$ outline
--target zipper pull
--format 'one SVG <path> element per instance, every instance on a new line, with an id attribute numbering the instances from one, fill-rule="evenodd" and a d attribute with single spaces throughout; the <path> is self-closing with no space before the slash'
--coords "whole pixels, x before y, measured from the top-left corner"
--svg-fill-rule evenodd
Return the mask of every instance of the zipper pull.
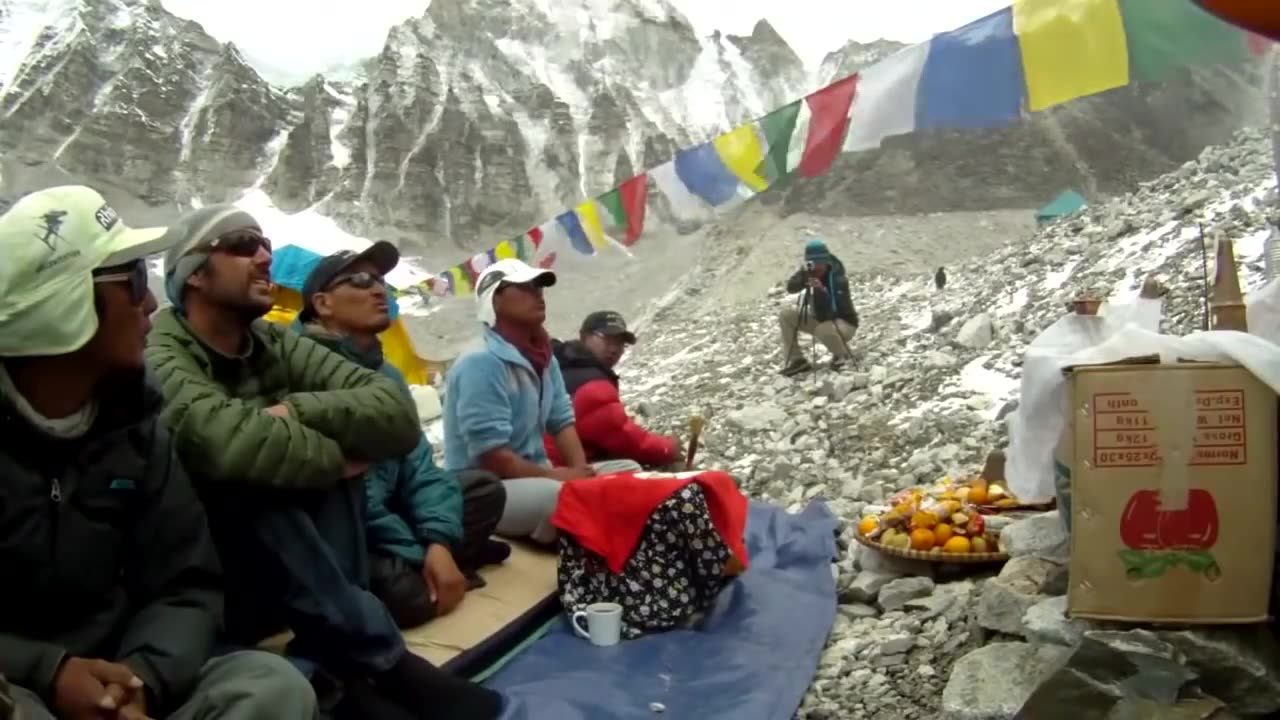
<path id="1" fill-rule="evenodd" d="M 59 479 L 55 478 L 51 480 L 51 487 L 49 497 L 53 502 L 58 503 L 62 501 L 62 493 Z"/>

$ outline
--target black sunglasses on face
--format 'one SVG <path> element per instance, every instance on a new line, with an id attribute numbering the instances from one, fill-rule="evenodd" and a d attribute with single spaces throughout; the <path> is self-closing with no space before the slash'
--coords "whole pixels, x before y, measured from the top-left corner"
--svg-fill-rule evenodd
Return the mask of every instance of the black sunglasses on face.
<path id="1" fill-rule="evenodd" d="M 209 244 L 209 248 L 217 252 L 221 252 L 238 257 L 254 257 L 260 249 L 265 249 L 268 254 L 272 253 L 272 242 L 263 235 L 250 231 L 237 231 L 214 239 Z"/>
<path id="2" fill-rule="evenodd" d="M 130 264 L 99 269 L 93 273 L 94 284 L 117 283 L 128 283 L 130 302 L 135 306 L 142 305 L 145 300 L 148 290 L 147 268 L 144 260 L 137 260 Z"/>
<path id="3" fill-rule="evenodd" d="M 368 272 L 359 272 L 340 276 L 330 282 L 326 289 L 332 289 L 344 284 L 350 285 L 355 288 L 364 290 L 369 289 L 375 286 L 385 286 L 385 280 L 382 276 Z"/>

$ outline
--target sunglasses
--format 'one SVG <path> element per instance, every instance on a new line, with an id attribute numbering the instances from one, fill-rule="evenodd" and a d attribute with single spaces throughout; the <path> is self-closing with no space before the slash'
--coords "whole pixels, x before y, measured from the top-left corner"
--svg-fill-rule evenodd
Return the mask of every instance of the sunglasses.
<path id="1" fill-rule="evenodd" d="M 147 268 L 144 260 L 137 260 L 130 264 L 101 269 L 93 272 L 93 280 L 95 284 L 116 283 L 127 283 L 129 287 L 129 298 L 131 303 L 136 306 L 143 305 L 149 289 L 148 284 Z"/>
<path id="2" fill-rule="evenodd" d="M 268 254 L 272 254 L 272 243 L 268 238 L 256 232 L 246 230 L 233 232 L 216 238 L 209 242 L 208 247 L 213 251 L 225 253 L 232 256 L 249 258 L 257 255 L 259 249 L 265 249 Z"/>
<path id="3" fill-rule="evenodd" d="M 340 276 L 331 281 L 326 288 L 326 290 L 332 289 L 344 284 L 349 285 L 357 289 L 367 290 L 376 286 L 385 286 L 385 280 L 382 276 L 367 272 L 358 272 L 351 274 Z"/>

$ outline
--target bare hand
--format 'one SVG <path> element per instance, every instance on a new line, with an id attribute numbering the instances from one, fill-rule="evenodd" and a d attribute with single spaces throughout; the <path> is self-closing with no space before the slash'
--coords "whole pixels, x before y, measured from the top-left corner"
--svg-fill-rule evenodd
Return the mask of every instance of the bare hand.
<path id="1" fill-rule="evenodd" d="M 139 695 L 143 685 L 142 681 L 125 666 L 97 659 L 70 657 L 63 662 L 54 679 L 52 705 L 58 716 L 70 720 L 96 720 L 106 713 L 110 715 L 116 714 L 120 707 L 119 702 L 129 694 Z M 110 685 L 118 686 L 114 691 L 108 691 Z"/>
<path id="2" fill-rule="evenodd" d="M 280 418 L 287 418 L 291 415 L 289 408 L 283 404 L 276 404 L 265 409 L 264 412 L 269 415 Z"/>
<path id="3" fill-rule="evenodd" d="M 117 716 L 117 720 L 153 720 L 147 713 L 145 697 L 144 693 L 138 692 L 132 702 L 122 707 Z"/>
<path id="4" fill-rule="evenodd" d="M 467 588 L 467 580 L 458 567 L 449 549 L 445 545 L 433 544 L 428 548 L 423 568 L 423 576 L 431 592 L 437 615 L 444 615 L 453 611 L 463 601 Z"/>
<path id="5" fill-rule="evenodd" d="M 566 481 L 595 476 L 595 469 L 588 465 L 573 467 L 564 467 L 554 468 L 550 473 L 550 477 L 562 481 Z"/>
<path id="6" fill-rule="evenodd" d="M 370 463 L 363 461 L 347 460 L 343 469 L 343 478 L 348 479 L 363 475 L 370 467 Z"/>

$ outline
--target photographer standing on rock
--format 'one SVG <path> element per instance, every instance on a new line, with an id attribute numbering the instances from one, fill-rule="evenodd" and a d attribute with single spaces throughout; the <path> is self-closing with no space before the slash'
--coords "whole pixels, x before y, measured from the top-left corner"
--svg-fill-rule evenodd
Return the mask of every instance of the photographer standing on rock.
<path id="1" fill-rule="evenodd" d="M 847 278 L 843 264 L 835 257 L 821 240 L 813 239 L 805 245 L 803 266 L 786 281 L 787 293 L 800 293 L 796 306 L 785 308 L 779 315 L 784 362 L 783 376 L 794 376 L 811 370 L 812 366 L 799 347 L 799 335 L 801 331 L 812 336 L 832 353 L 831 369 L 836 370 L 852 359 L 848 343 L 859 326 L 858 315 L 853 306 Z"/>

